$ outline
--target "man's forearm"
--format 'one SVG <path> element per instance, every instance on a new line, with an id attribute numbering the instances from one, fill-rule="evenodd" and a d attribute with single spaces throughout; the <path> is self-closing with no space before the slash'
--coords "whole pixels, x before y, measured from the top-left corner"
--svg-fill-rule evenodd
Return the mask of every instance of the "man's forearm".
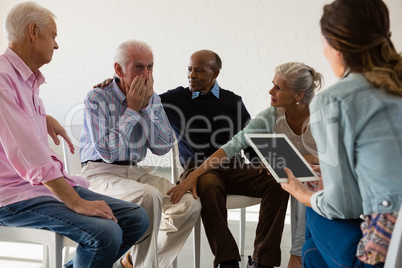
<path id="1" fill-rule="evenodd" d="M 75 212 L 82 215 L 99 217 L 111 220 L 117 222 L 117 220 L 113 213 L 113 212 L 104 200 L 88 201 L 81 198 L 71 185 L 62 177 L 45 183 L 42 183 L 51 191 L 58 196 L 63 203 L 69 208 Z"/>
<path id="2" fill-rule="evenodd" d="M 62 177 L 57 179 L 42 183 L 51 191 L 68 207 L 73 210 L 77 205 L 80 202 L 81 198 L 73 188 L 65 179 L 66 178 Z"/>

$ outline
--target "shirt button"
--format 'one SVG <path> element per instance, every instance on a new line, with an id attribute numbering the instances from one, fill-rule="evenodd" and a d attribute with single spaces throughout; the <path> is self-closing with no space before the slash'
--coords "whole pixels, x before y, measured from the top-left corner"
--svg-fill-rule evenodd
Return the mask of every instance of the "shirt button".
<path id="1" fill-rule="evenodd" d="M 382 206 L 387 207 L 390 205 L 389 202 L 390 201 L 384 200 L 382 202 Z"/>

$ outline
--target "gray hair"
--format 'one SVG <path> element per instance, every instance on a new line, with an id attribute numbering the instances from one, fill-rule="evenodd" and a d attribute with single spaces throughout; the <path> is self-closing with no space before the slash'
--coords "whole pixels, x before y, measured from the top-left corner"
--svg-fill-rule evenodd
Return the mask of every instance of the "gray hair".
<path id="1" fill-rule="evenodd" d="M 304 92 L 304 96 L 302 100 L 304 103 L 309 104 L 314 96 L 316 90 L 318 91 L 323 85 L 324 81 L 323 77 L 321 73 L 317 72 L 311 67 L 303 63 L 297 62 L 290 62 L 278 66 L 275 68 L 275 72 L 283 75 L 283 78 L 288 86 L 296 93 L 300 92 Z"/>
<path id="2" fill-rule="evenodd" d="M 115 52 L 114 62 L 119 64 L 122 68 L 125 73 L 126 64 L 127 65 L 130 59 L 130 54 L 134 51 L 139 51 L 137 52 L 145 51 L 143 50 L 148 51 L 152 53 L 152 49 L 151 48 L 148 44 L 143 41 L 135 40 L 129 40 L 124 42 L 119 45 Z"/>
<path id="3" fill-rule="evenodd" d="M 220 71 L 222 67 L 222 61 L 218 54 L 212 51 L 211 51 L 213 54 L 215 58 L 215 62 L 212 67 L 214 69 L 212 70 L 216 70 Z"/>
<path id="4" fill-rule="evenodd" d="M 55 19 L 56 17 L 51 11 L 34 2 L 31 1 L 27 2 L 23 2 L 14 6 L 9 12 L 6 18 L 5 25 L 6 38 L 9 43 L 18 42 L 24 38 L 27 33 L 27 28 L 30 23 L 35 23 L 40 28 L 46 27 L 50 23 L 50 19 Z"/>

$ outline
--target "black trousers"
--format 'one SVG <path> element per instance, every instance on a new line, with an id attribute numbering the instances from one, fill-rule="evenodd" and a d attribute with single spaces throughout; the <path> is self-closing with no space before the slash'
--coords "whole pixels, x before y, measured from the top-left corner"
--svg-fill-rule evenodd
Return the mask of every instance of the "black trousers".
<path id="1" fill-rule="evenodd" d="M 246 195 L 252 197 L 258 197 L 262 199 L 254 244 L 253 260 L 260 264 L 271 266 L 280 266 L 281 258 L 281 253 L 280 246 L 289 195 L 281 187 L 274 178 L 265 172 L 260 172 L 260 167 L 245 163 L 237 158 L 230 163 L 203 175 L 198 179 L 197 192 L 202 204 L 201 216 L 210 247 L 215 257 L 214 264 L 215 268 L 222 262 L 235 259 L 240 260 L 240 254 L 235 240 L 228 227 L 227 218 L 226 200 L 228 194 Z M 184 173 L 190 171 L 193 165 L 190 164 Z"/>

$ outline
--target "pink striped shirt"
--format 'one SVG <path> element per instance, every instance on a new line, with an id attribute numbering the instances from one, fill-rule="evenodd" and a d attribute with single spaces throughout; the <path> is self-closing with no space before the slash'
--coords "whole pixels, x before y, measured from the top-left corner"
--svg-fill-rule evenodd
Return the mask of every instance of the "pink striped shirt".
<path id="1" fill-rule="evenodd" d="M 42 182 L 50 181 L 64 176 L 68 183 L 73 186 L 79 185 L 88 188 L 88 181 L 80 177 L 70 177 L 64 171 L 62 162 L 55 152 L 50 149 L 48 142 L 45 111 L 42 101 L 39 97 L 39 87 L 46 81 L 40 71 L 33 73 L 15 52 L 8 47 L 4 54 L 0 56 L 0 207 L 39 196 L 52 196 L 57 198 Z"/>

